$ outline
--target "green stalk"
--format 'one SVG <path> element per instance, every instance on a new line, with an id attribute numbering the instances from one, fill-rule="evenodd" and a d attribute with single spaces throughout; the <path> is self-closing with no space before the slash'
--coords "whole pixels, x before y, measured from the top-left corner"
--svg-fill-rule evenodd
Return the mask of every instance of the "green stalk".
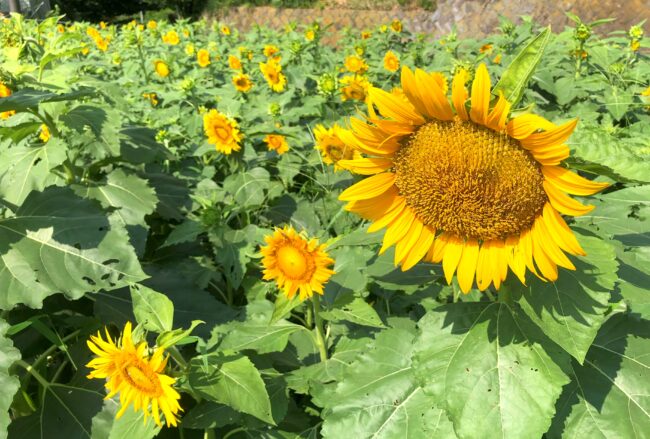
<path id="1" fill-rule="evenodd" d="M 22 367 L 28 372 L 44 387 L 48 387 L 50 384 L 44 377 L 37 372 L 33 366 L 20 359 L 14 363 Z"/>
<path id="2" fill-rule="evenodd" d="M 328 357 L 326 343 L 323 328 L 323 323 L 322 319 L 320 315 L 320 308 L 321 308 L 319 295 L 316 292 L 312 297 L 316 335 L 315 341 L 320 353 L 321 362 L 327 361 Z"/>
<path id="3" fill-rule="evenodd" d="M 176 346 L 172 346 L 167 348 L 167 350 L 170 354 L 171 356 L 182 369 L 187 369 L 188 365 L 188 364 L 185 360 L 180 352 Z"/>

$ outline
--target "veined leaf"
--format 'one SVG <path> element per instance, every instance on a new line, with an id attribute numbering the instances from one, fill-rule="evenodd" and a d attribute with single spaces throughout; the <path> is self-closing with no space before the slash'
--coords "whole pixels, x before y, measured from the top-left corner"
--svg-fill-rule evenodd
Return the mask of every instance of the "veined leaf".
<path id="1" fill-rule="evenodd" d="M 172 330 L 173 324 L 174 306 L 172 301 L 166 296 L 142 285 L 132 284 L 130 289 L 133 306 L 133 311 L 137 321 L 141 325 L 147 330 L 161 333 Z"/>
<path id="2" fill-rule="evenodd" d="M 14 395 L 20 387 L 20 383 L 17 377 L 10 374 L 9 371 L 14 362 L 21 358 L 21 354 L 19 350 L 15 348 L 11 339 L 5 336 L 9 326 L 4 320 L 0 319 L 0 385 L 3 390 L 0 394 L 0 439 L 5 439 L 7 436 L 7 428 L 11 421 L 10 417 L 8 412 L 13 400 Z"/>

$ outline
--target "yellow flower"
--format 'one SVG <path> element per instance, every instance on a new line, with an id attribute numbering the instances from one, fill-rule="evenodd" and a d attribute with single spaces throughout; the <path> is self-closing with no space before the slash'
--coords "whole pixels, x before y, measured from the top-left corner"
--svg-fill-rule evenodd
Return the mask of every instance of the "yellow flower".
<path id="1" fill-rule="evenodd" d="M 162 36 L 162 41 L 167 44 L 171 45 L 175 45 L 179 44 L 180 40 L 178 33 L 175 30 L 171 30 Z"/>
<path id="2" fill-rule="evenodd" d="M 328 267 L 334 263 L 325 250 L 326 245 L 320 245 L 318 239 L 308 239 L 297 233 L 291 226 L 286 226 L 282 229 L 276 228 L 273 234 L 265 237 L 266 245 L 261 247 L 264 280 L 275 280 L 278 286 L 288 298 L 293 298 L 298 290 L 300 300 L 304 300 L 313 296 L 314 292 L 323 295 L 323 286 L 335 272 Z"/>
<path id="3" fill-rule="evenodd" d="M 148 99 L 150 103 L 153 107 L 157 106 L 159 102 L 158 97 L 156 93 L 143 93 L 142 96 L 147 99 Z"/>
<path id="4" fill-rule="evenodd" d="M 265 45 L 263 51 L 264 55 L 268 58 L 272 57 L 274 55 L 279 52 L 279 48 L 275 45 Z"/>
<path id="5" fill-rule="evenodd" d="M 197 61 L 199 66 L 203 68 L 208 66 L 211 62 L 210 61 L 210 53 L 205 49 L 200 49 L 197 53 Z"/>
<path id="6" fill-rule="evenodd" d="M 343 143 L 339 136 L 340 127 L 336 124 L 331 128 L 327 128 L 319 124 L 314 129 L 314 134 L 316 142 L 315 147 L 321 154 L 324 163 L 334 165 L 334 170 L 337 171 L 344 169 L 338 162 L 342 160 L 362 159 L 361 154 L 353 148 Z"/>
<path id="7" fill-rule="evenodd" d="M 94 39 L 101 38 L 101 36 L 98 30 L 92 27 L 88 27 L 86 30 L 86 34 L 92 38 Z"/>
<path id="8" fill-rule="evenodd" d="M 177 380 L 163 373 L 168 362 L 162 349 L 155 350 L 153 354 L 149 354 L 149 347 L 144 341 L 135 346 L 132 339 L 131 323 L 127 321 L 121 339 L 114 341 L 106 330 L 105 341 L 99 331 L 96 336 L 91 336 L 87 343 L 90 350 L 97 356 L 86 365 L 92 371 L 86 376 L 90 379 L 96 378 L 106 380 L 105 387 L 109 392 L 106 399 L 110 398 L 119 393 L 121 407 L 116 416 L 119 420 L 132 402 L 134 411 L 143 411 L 145 420 L 151 415 L 158 426 L 162 426 L 160 412 L 164 414 L 167 427 L 176 426 L 178 422 L 176 414 L 182 410 L 178 402 L 180 396 L 173 386 Z"/>
<path id="9" fill-rule="evenodd" d="M 182 33 L 185 37 L 189 37 L 190 35 L 190 33 L 188 29 L 184 29 L 183 28 Z"/>
<path id="10" fill-rule="evenodd" d="M 100 21 L 100 23 L 99 24 L 101 29 L 105 29 L 107 25 L 104 21 Z"/>
<path id="11" fill-rule="evenodd" d="M 1 83 L 0 84 L 0 98 L 8 97 L 11 96 L 12 92 L 7 86 Z M 0 119 L 6 120 L 10 117 L 15 114 L 15 110 L 9 110 L 11 111 L 0 112 Z"/>
<path id="12" fill-rule="evenodd" d="M 160 60 L 156 60 L 155 62 L 154 60 L 154 65 L 155 71 L 159 76 L 164 78 L 168 76 L 170 72 L 169 66 L 164 61 Z"/>
<path id="13" fill-rule="evenodd" d="M 391 72 L 395 72 L 399 69 L 400 63 L 398 58 L 395 53 L 391 52 L 393 51 L 387 51 L 383 60 L 383 64 L 385 69 Z"/>
<path id="14" fill-rule="evenodd" d="M 485 44 L 479 48 L 480 52 L 481 53 L 485 53 L 489 54 L 491 53 L 493 49 L 493 45 L 488 43 L 489 44 Z"/>
<path id="15" fill-rule="evenodd" d="M 368 66 L 363 59 L 356 55 L 351 55 L 346 58 L 344 64 L 347 71 L 360 74 L 361 74 L 368 70 Z"/>
<path id="16" fill-rule="evenodd" d="M 188 56 L 192 56 L 195 52 L 195 47 L 194 45 L 190 43 L 191 44 L 187 44 L 184 49 L 185 52 Z"/>
<path id="17" fill-rule="evenodd" d="M 348 75 L 340 79 L 342 98 L 343 101 L 352 100 L 365 101 L 367 95 L 367 91 L 370 85 L 369 81 L 364 76 Z"/>
<path id="18" fill-rule="evenodd" d="M 237 91 L 243 92 L 245 93 L 249 91 L 252 87 L 252 83 L 250 79 L 249 75 L 241 73 L 232 77 L 232 81 Z"/>
<path id="19" fill-rule="evenodd" d="M 43 143 L 47 143 L 49 140 L 51 136 L 49 129 L 46 124 L 41 124 L 40 129 L 39 138 Z"/>
<path id="20" fill-rule="evenodd" d="M 402 24 L 400 20 L 396 18 L 391 22 L 390 28 L 391 26 L 391 30 L 397 33 L 403 32 L 402 31 Z"/>
<path id="21" fill-rule="evenodd" d="M 84 56 L 88 54 L 90 50 L 89 49 L 86 45 L 82 45 L 81 52 Z"/>
<path id="22" fill-rule="evenodd" d="M 494 57 L 493 62 L 496 64 L 501 64 L 502 54 L 498 54 Z"/>
<path id="23" fill-rule="evenodd" d="M 94 40 L 96 44 L 97 48 L 104 52 L 107 51 L 110 41 L 110 36 L 105 37 L 107 38 L 100 38 L 102 37 L 97 38 Z"/>
<path id="24" fill-rule="evenodd" d="M 224 35 L 230 35 L 231 33 L 231 31 L 229 27 L 225 25 L 224 25 L 222 26 L 221 27 L 221 33 Z"/>
<path id="25" fill-rule="evenodd" d="M 367 31 L 363 31 L 362 33 L 361 31 L 361 38 L 362 40 L 369 39 L 371 36 L 371 32 Z"/>
<path id="26" fill-rule="evenodd" d="M 446 77 L 443 73 L 439 72 L 431 72 L 429 74 L 443 92 L 443 94 L 447 95 L 446 94 L 448 90 L 448 82 Z"/>
<path id="27" fill-rule="evenodd" d="M 235 120 L 231 119 L 214 109 L 203 114 L 204 131 L 208 139 L 208 143 L 215 145 L 216 150 L 227 155 L 240 150 L 240 143 L 242 136 Z"/>
<path id="28" fill-rule="evenodd" d="M 264 141 L 267 145 L 268 151 L 275 150 L 279 155 L 283 154 L 289 150 L 289 146 L 285 137 L 286 136 L 273 134 L 269 134 L 265 136 Z"/>
<path id="29" fill-rule="evenodd" d="M 58 24 L 57 26 L 57 30 L 59 33 L 63 33 L 65 32 L 65 28 L 62 24 Z"/>
<path id="30" fill-rule="evenodd" d="M 228 58 L 229 67 L 234 70 L 241 70 L 242 66 L 241 62 L 239 58 L 231 54 Z"/>
<path id="31" fill-rule="evenodd" d="M 404 66 L 401 73 L 402 87 L 408 102 L 378 88 L 370 88 L 369 95 L 373 105 L 369 120 L 350 119 L 351 129 L 339 132 L 342 141 L 362 152 L 366 157 L 341 164 L 355 173 L 369 176 L 344 191 L 339 198 L 348 202 L 346 209 L 372 221 L 371 232 L 387 227 L 380 254 L 395 244 L 395 263 L 408 270 L 421 260 L 441 262 L 448 283 L 456 272 L 461 291 L 468 292 L 476 280 L 477 288 L 484 291 L 492 282 L 497 290 L 510 269 L 524 284 L 527 269 L 544 280 L 555 281 L 558 277 L 558 266 L 576 269 L 565 253 L 586 255 L 561 215 L 583 215 L 592 210 L 566 194 L 586 196 L 602 190 L 608 184 L 590 181 L 560 165 L 569 155 L 569 148 L 565 143 L 576 126 L 576 119 L 558 126 L 537 115 L 526 114 L 507 120 L 511 105 L 501 94 L 491 109 L 491 82 L 486 66 L 482 63 L 478 68 L 471 87 L 471 98 L 466 88 L 467 73 L 460 68 L 452 83 L 451 105 L 442 89 L 432 76 L 419 69 L 414 72 Z M 469 98 L 472 108 L 468 111 L 464 105 Z"/>
<path id="32" fill-rule="evenodd" d="M 157 29 L 158 25 L 156 21 L 154 20 L 149 20 L 147 23 L 147 29 L 152 30 L 153 30 Z"/>
<path id="33" fill-rule="evenodd" d="M 273 91 L 277 92 L 281 92 L 285 89 L 286 83 L 286 79 L 285 74 L 281 73 L 282 67 L 276 59 L 272 59 L 265 63 L 260 63 L 260 68 L 269 86 Z"/>
<path id="34" fill-rule="evenodd" d="M 315 33 L 314 31 L 310 29 L 305 32 L 305 37 L 307 41 L 313 41 L 315 38 Z"/>
<path id="35" fill-rule="evenodd" d="M 388 26 L 386 25 L 382 25 L 380 28 L 380 32 L 383 33 L 387 32 L 388 28 Z"/>
<path id="36" fill-rule="evenodd" d="M 650 96 L 650 86 L 649 86 L 640 94 L 643 96 Z M 0 98 L 2 96 L 1 92 L 0 94 Z M 1 84 L 0 86 L 1 88 Z"/>
<path id="37" fill-rule="evenodd" d="M 630 49 L 633 51 L 638 51 L 640 47 L 640 41 L 638 40 L 634 40 L 630 42 Z"/>

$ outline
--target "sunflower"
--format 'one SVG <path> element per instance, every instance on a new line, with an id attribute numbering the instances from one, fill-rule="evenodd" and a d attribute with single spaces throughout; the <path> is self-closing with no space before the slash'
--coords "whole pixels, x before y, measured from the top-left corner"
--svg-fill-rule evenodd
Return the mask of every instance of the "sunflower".
<path id="1" fill-rule="evenodd" d="M 239 151 L 241 147 L 240 143 L 242 136 L 236 121 L 230 118 L 214 109 L 203 114 L 204 127 L 204 131 L 208 139 L 208 143 L 215 145 L 216 150 L 224 154 L 228 155 L 235 151 Z"/>
<path id="2" fill-rule="evenodd" d="M 171 30 L 162 36 L 162 38 L 163 42 L 170 45 L 175 45 L 179 44 L 180 40 L 179 36 L 177 32 L 173 30 Z"/>
<path id="3" fill-rule="evenodd" d="M 365 77 L 356 75 L 349 75 L 342 78 L 341 77 L 340 84 L 342 84 L 341 91 L 341 97 L 343 101 L 352 100 L 365 101 L 370 83 Z"/>
<path id="4" fill-rule="evenodd" d="M 237 91 L 246 93 L 251 89 L 253 85 L 250 79 L 249 75 L 241 73 L 232 77 L 232 81 Z"/>
<path id="5" fill-rule="evenodd" d="M 361 32 L 361 38 L 362 40 L 369 39 L 371 36 L 372 35 L 370 31 L 365 31 Z"/>
<path id="6" fill-rule="evenodd" d="M 390 51 L 388 51 L 385 55 L 383 60 L 383 64 L 384 68 L 390 72 L 395 72 L 399 69 L 400 63 L 398 58 L 394 52 Z"/>
<path id="7" fill-rule="evenodd" d="M 399 19 L 395 18 L 391 23 L 390 28 L 391 26 L 391 30 L 397 33 L 403 32 L 402 31 L 403 27 L 401 22 Z"/>
<path id="8" fill-rule="evenodd" d="M 282 71 L 282 67 L 276 59 L 271 59 L 266 63 L 261 63 L 259 64 L 261 72 L 262 72 L 269 86 L 273 91 L 277 92 L 281 92 L 285 89 L 286 83 L 286 78 Z"/>
<path id="9" fill-rule="evenodd" d="M 8 97 L 11 96 L 12 92 L 7 86 L 1 83 L 0 84 L 0 98 Z M 11 111 L 0 112 L 0 119 L 6 120 L 10 117 L 15 114 L 15 110 L 9 110 Z"/>
<path id="10" fill-rule="evenodd" d="M 315 31 L 310 29 L 305 32 L 305 39 L 308 41 L 313 41 L 315 38 Z"/>
<path id="11" fill-rule="evenodd" d="M 264 280 L 275 280 L 279 288 L 283 289 L 285 295 L 289 298 L 293 298 L 298 290 L 301 301 L 314 295 L 314 292 L 323 295 L 323 286 L 335 272 L 328 267 L 335 262 L 325 251 L 326 244 L 320 245 L 317 239 L 309 239 L 298 233 L 290 226 L 286 226 L 282 229 L 276 228 L 273 234 L 264 238 L 267 245 L 261 247 Z"/>
<path id="12" fill-rule="evenodd" d="M 105 38 L 100 38 L 102 37 L 97 38 L 94 40 L 96 44 L 97 48 L 103 52 L 107 51 L 111 39 L 109 35 Z"/>
<path id="13" fill-rule="evenodd" d="M 194 45 L 190 43 L 185 46 L 184 50 L 186 54 L 186 55 L 190 56 L 194 55 L 195 51 L 195 47 Z"/>
<path id="14" fill-rule="evenodd" d="M 269 134 L 265 136 L 264 141 L 267 145 L 268 151 L 275 150 L 280 156 L 289 150 L 289 146 L 285 137 L 286 136 L 273 134 Z"/>
<path id="15" fill-rule="evenodd" d="M 43 143 L 47 143 L 49 140 L 51 136 L 48 126 L 44 124 L 41 124 L 40 129 L 39 138 Z"/>
<path id="16" fill-rule="evenodd" d="M 147 29 L 152 30 L 158 29 L 157 28 L 158 24 L 157 23 L 155 20 L 149 20 L 147 23 Z"/>
<path id="17" fill-rule="evenodd" d="M 479 53 L 484 53 L 491 54 L 493 50 L 493 45 L 488 43 L 481 46 L 479 50 L 481 52 Z"/>
<path id="18" fill-rule="evenodd" d="M 408 101 L 376 88 L 370 88 L 369 122 L 351 118 L 351 129 L 338 132 L 342 142 L 360 149 L 367 157 L 342 161 L 341 166 L 368 177 L 345 190 L 338 198 L 348 202 L 346 209 L 372 221 L 369 232 L 387 227 L 380 253 L 396 243 L 395 260 L 406 271 L 422 259 L 441 263 L 448 283 L 456 272 L 461 290 L 468 293 L 475 280 L 479 289 L 484 291 L 492 282 L 497 290 L 510 269 L 524 284 L 526 269 L 545 280 L 554 281 L 558 276 L 557 265 L 570 269 L 575 268 L 565 254 L 586 255 L 561 215 L 582 215 L 592 210 L 593 206 L 586 206 L 565 194 L 590 195 L 603 189 L 607 184 L 590 181 L 561 166 L 561 162 L 569 156 L 569 148 L 564 144 L 576 126 L 576 119 L 558 126 L 537 115 L 527 114 L 507 120 L 511 104 L 501 95 L 490 109 L 491 83 L 487 68 L 481 63 L 471 86 L 470 110 L 466 109 L 466 70 L 459 69 L 452 82 L 452 107 L 438 83 L 424 71 L 403 68 L 401 72 L 402 87 Z"/>
<path id="19" fill-rule="evenodd" d="M 169 66 L 164 61 L 160 60 L 156 60 L 155 62 L 154 60 L 154 69 L 155 71 L 159 76 L 164 78 L 168 76 L 170 72 Z"/>
<path id="20" fill-rule="evenodd" d="M 337 171 L 343 169 L 339 164 L 339 160 L 347 160 L 362 159 L 361 154 L 355 149 L 344 144 L 339 137 L 340 127 L 336 123 L 332 128 L 327 128 L 319 124 L 314 129 L 314 136 L 316 141 L 315 149 L 321 152 L 324 164 L 334 164 L 334 170 Z"/>
<path id="21" fill-rule="evenodd" d="M 493 59 L 493 63 L 497 64 L 501 64 L 502 56 L 502 54 L 497 54 Z"/>
<path id="22" fill-rule="evenodd" d="M 233 55 L 229 55 L 228 59 L 229 67 L 234 70 L 241 70 L 242 66 L 241 62 L 239 58 Z"/>
<path id="23" fill-rule="evenodd" d="M 367 63 L 363 59 L 356 55 L 351 55 L 345 58 L 344 66 L 348 72 L 354 73 L 361 74 L 367 71 L 368 67 Z"/>
<path id="24" fill-rule="evenodd" d="M 159 101 L 158 96 L 156 93 L 152 92 L 153 93 L 143 93 L 142 96 L 143 98 L 148 99 L 152 107 L 154 107 L 158 105 Z"/>
<path id="25" fill-rule="evenodd" d="M 204 68 L 210 65 L 210 54 L 208 50 L 204 49 L 200 49 L 197 53 L 197 62 L 200 67 Z"/>
<path id="26" fill-rule="evenodd" d="M 230 28 L 226 25 L 222 25 L 220 30 L 222 34 L 227 36 L 231 34 L 231 32 Z"/>
<path id="27" fill-rule="evenodd" d="M 265 45 L 263 50 L 263 54 L 268 58 L 272 57 L 273 56 L 280 51 L 279 47 L 275 45 Z"/>
<path id="28" fill-rule="evenodd" d="M 167 363 L 167 358 L 163 356 L 164 352 L 161 348 L 149 356 L 147 342 L 142 342 L 135 347 L 132 338 L 131 323 L 127 322 L 120 340 L 114 341 L 106 330 L 106 341 L 98 331 L 97 336 L 91 336 L 87 343 L 91 351 L 98 355 L 85 366 L 92 369 L 87 378 L 107 379 L 105 386 L 109 392 L 105 399 L 111 398 L 119 392 L 121 407 L 115 418 L 120 418 L 132 402 L 135 411 L 143 410 L 145 420 L 152 415 L 157 425 L 162 426 L 160 418 L 160 411 L 164 414 L 167 427 L 176 426 L 178 422 L 176 414 L 182 410 L 178 402 L 180 395 L 172 386 L 177 380 L 163 373 Z"/>

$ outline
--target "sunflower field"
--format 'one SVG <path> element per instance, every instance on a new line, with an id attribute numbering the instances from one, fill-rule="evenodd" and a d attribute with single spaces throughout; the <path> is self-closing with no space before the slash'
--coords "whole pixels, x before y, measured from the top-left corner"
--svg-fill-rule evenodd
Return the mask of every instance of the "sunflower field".
<path id="1" fill-rule="evenodd" d="M 650 438 L 650 58 L 643 23 L 614 33 L 599 32 L 608 20 L 586 23 L 571 14 L 572 25 L 559 32 L 523 16 L 516 24 L 506 20 L 484 40 L 412 34 L 398 19 L 371 29 L 334 30 L 318 24 L 241 32 L 225 23 L 144 21 L 121 24 L 70 22 L 55 16 L 37 22 L 15 14 L 0 21 L 0 438 L 205 438 Z"/>

